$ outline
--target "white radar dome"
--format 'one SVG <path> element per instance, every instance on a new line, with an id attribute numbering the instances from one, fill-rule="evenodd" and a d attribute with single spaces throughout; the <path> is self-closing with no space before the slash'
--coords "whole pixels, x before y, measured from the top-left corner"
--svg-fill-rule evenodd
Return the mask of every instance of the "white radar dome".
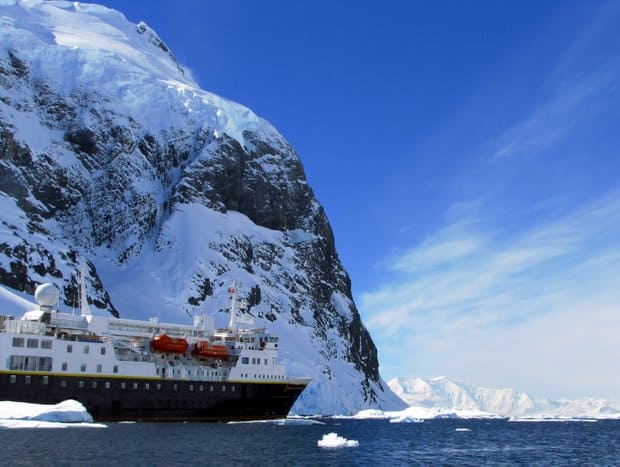
<path id="1" fill-rule="evenodd" d="M 41 306 L 51 307 L 57 304 L 59 299 L 59 291 L 55 285 L 48 283 L 40 284 L 35 291 L 34 297 L 38 304 Z"/>

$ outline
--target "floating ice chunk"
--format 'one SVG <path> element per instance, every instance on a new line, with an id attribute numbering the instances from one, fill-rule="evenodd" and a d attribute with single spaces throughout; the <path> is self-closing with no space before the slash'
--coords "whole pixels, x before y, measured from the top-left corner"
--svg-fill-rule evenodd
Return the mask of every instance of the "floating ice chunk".
<path id="1" fill-rule="evenodd" d="M 321 425 L 325 425 L 325 423 L 320 421 L 308 418 L 294 417 L 293 418 L 289 417 L 284 419 L 257 420 L 239 421 L 231 421 L 227 424 L 269 424 L 281 426 L 298 426 Z"/>
<path id="2" fill-rule="evenodd" d="M 81 403 L 74 400 L 67 400 L 57 404 L 38 404 L 8 401 L 0 401 L 0 419 L 11 420 L 24 420 L 44 422 L 75 423 L 90 423 L 93 421 L 92 417 Z"/>
<path id="3" fill-rule="evenodd" d="M 317 446 L 324 448 L 331 448 L 354 447 L 359 447 L 359 442 L 356 440 L 349 440 L 345 438 L 338 435 L 337 433 L 331 432 L 331 433 L 323 435 L 322 439 L 317 441 Z"/>
<path id="4" fill-rule="evenodd" d="M 394 418 L 390 418 L 389 421 L 391 423 L 423 423 L 424 421 L 423 419 L 412 416 L 405 414 L 402 415 Z"/>
<path id="5" fill-rule="evenodd" d="M 456 428 L 455 431 L 460 432 L 471 432 L 471 429 L 467 428 Z"/>

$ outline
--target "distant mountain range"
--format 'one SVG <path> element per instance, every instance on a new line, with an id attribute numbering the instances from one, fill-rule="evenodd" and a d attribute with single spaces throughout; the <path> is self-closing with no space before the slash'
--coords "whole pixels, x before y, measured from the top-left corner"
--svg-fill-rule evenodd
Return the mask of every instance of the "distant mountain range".
<path id="1" fill-rule="evenodd" d="M 542 419 L 547 418 L 587 418 L 602 419 L 609 418 L 620 419 L 620 409 L 607 400 L 599 399 L 560 400 L 536 399 L 525 393 L 510 388 L 496 389 L 476 387 L 462 382 L 456 381 L 444 376 L 430 379 L 400 377 L 392 379 L 388 383 L 389 387 L 409 406 L 435 410 L 444 413 L 452 411 L 458 416 L 458 412 L 469 413 L 488 413 L 506 417 Z"/>

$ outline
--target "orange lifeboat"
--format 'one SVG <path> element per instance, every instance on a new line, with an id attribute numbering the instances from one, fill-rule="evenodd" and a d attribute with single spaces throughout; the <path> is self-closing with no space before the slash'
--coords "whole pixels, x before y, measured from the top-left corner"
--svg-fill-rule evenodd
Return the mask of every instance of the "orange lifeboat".
<path id="1" fill-rule="evenodd" d="M 152 338 L 150 344 L 152 350 L 157 352 L 180 353 L 185 353 L 188 348 L 188 343 L 186 339 L 182 338 L 173 338 L 165 334 L 161 334 L 163 335 L 158 335 Z"/>
<path id="2" fill-rule="evenodd" d="M 202 357 L 218 359 L 225 359 L 228 355 L 228 351 L 226 346 L 220 345 L 212 345 L 207 341 L 199 341 L 195 343 L 191 353 L 197 357 Z"/>

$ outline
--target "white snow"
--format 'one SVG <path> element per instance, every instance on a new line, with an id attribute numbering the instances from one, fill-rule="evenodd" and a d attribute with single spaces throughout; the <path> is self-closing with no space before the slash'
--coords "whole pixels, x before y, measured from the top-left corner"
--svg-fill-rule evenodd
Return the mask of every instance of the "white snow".
<path id="1" fill-rule="evenodd" d="M 93 423 L 92 417 L 86 410 L 82 404 L 74 400 L 67 400 L 60 403 L 51 405 L 6 401 L 0 401 L 0 427 L 5 428 L 56 428 L 79 427 L 93 427 L 97 428 L 106 427 L 105 425 Z"/>
<path id="2" fill-rule="evenodd" d="M 334 432 L 323 435 L 322 439 L 317 441 L 317 446 L 324 448 L 332 448 L 355 447 L 359 447 L 359 442 L 356 440 L 349 440 L 345 438 L 340 436 Z"/>
<path id="3" fill-rule="evenodd" d="M 159 39 L 153 31 L 141 22 L 140 27 L 145 31 L 140 34 L 138 25 L 132 24 L 119 12 L 102 6 L 75 2 L 30 0 L 22 2 L 0 2 L 0 41 L 6 49 L 16 50 L 33 65 L 32 74 L 43 82 L 50 83 L 67 95 L 78 89 L 94 89 L 116 103 L 119 113 L 140 117 L 140 121 L 147 121 L 155 128 L 168 128 L 181 118 L 191 114 L 192 120 L 205 124 L 244 143 L 243 132 L 247 130 L 274 134 L 274 128 L 246 107 L 201 89 L 186 70 L 181 67 L 170 54 L 156 44 Z"/>

